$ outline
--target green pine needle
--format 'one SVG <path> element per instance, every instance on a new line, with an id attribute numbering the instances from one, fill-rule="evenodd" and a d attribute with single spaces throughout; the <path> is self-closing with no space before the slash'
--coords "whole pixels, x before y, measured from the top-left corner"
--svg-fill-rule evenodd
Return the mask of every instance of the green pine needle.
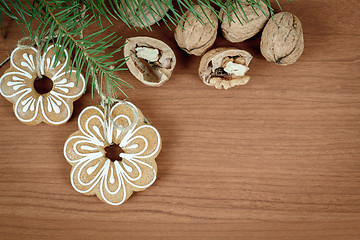
<path id="1" fill-rule="evenodd" d="M 183 15 L 188 10 L 202 23 L 210 17 L 205 14 L 204 9 L 208 8 L 218 17 L 221 10 L 232 20 L 229 14 L 230 10 L 234 11 L 236 17 L 240 22 L 249 20 L 241 6 L 242 3 L 248 3 L 254 10 L 261 9 L 260 4 L 262 2 L 267 5 L 272 16 L 274 11 L 269 0 L 163 0 L 40 0 L 0 0 L 0 27 L 3 37 L 3 17 L 6 15 L 14 20 L 23 32 L 28 35 L 36 42 L 47 48 L 49 44 L 54 43 L 55 65 L 64 58 L 64 49 L 68 49 L 69 53 L 72 58 L 72 64 L 66 65 L 66 70 L 78 69 L 76 77 L 80 79 L 80 72 L 84 72 L 86 82 L 92 80 L 91 88 L 92 96 L 97 84 L 100 89 L 99 94 L 104 94 L 110 99 L 120 93 L 124 94 L 123 87 L 132 88 L 130 84 L 116 76 L 116 72 L 125 70 L 124 65 L 127 58 L 113 60 L 113 56 L 121 51 L 124 45 L 117 47 L 120 39 L 115 33 L 107 34 L 106 31 L 114 24 L 113 20 L 119 20 L 125 23 L 128 27 L 133 28 L 137 25 L 151 31 L 149 24 L 154 18 L 161 18 L 169 29 L 168 21 L 175 26 L 186 20 Z M 95 25 L 100 29 L 85 36 L 84 32 Z M 195 10 L 195 4 L 202 6 L 200 12 Z M 103 28 L 105 20 L 110 27 Z M 282 10 L 279 0 L 275 2 Z M 116 48 L 108 54 L 110 48 Z"/>

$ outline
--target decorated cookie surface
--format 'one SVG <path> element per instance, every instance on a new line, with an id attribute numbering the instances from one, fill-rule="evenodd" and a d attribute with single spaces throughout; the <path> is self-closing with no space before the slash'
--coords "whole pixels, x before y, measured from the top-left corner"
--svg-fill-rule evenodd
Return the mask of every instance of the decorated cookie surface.
<path id="1" fill-rule="evenodd" d="M 81 113 L 78 120 L 79 130 L 70 135 L 65 144 L 64 149 L 65 158 L 72 167 L 70 176 L 72 185 L 76 191 L 89 195 L 95 195 L 104 202 L 113 205 L 119 205 L 123 203 L 131 196 L 134 191 L 140 191 L 144 190 L 153 184 L 156 179 L 157 167 L 155 160 L 161 149 L 161 139 L 159 133 L 153 126 L 144 123 L 144 117 L 140 110 L 131 103 L 125 101 L 115 104 L 106 117 L 101 106 L 91 106 L 84 109 Z M 112 146 L 119 147 L 122 152 L 117 156 L 122 159 L 114 160 L 109 158 L 107 154 L 107 148 Z"/>
<path id="2" fill-rule="evenodd" d="M 73 101 L 77 100 L 84 93 L 85 87 L 85 82 L 84 77 L 80 74 L 79 80 L 76 79 L 76 69 L 73 68 L 69 79 L 70 70 L 66 71 L 66 66 L 67 62 L 71 62 L 67 50 L 65 50 L 64 58 L 54 66 L 55 54 L 53 57 L 54 46 L 50 45 L 44 52 L 39 61 L 35 60 L 39 50 L 32 47 L 28 47 L 16 48 L 12 53 L 10 59 L 10 67 L 3 75 L 0 79 L 0 93 L 9 101 L 13 103 L 14 112 L 17 118 L 23 123 L 33 125 L 43 122 L 55 125 L 59 125 L 67 122 L 71 116 L 73 111 Z M 36 73 L 38 67 L 43 78 L 50 79 L 51 86 L 47 92 L 39 93 L 36 89 L 34 85 L 39 79 Z"/>

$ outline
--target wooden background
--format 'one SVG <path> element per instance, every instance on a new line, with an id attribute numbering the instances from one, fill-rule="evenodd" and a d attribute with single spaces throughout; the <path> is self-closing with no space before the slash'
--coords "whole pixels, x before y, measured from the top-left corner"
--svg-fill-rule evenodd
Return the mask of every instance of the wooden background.
<path id="1" fill-rule="evenodd" d="M 301 0 L 292 4 L 282 1 L 284 9 L 297 15 L 303 23 L 305 42 L 305 52 L 296 64 L 285 67 L 266 62 L 259 52 L 260 36 L 241 44 L 230 44 L 220 34 L 214 46 L 234 46 L 250 51 L 254 56 L 249 74 L 253 77 L 246 86 L 221 91 L 205 86 L 196 75 L 200 57 L 189 56 L 177 48 L 172 32 L 166 31 L 163 23 L 152 32 L 134 32 L 116 23 L 112 30 L 127 37 L 144 35 L 158 38 L 169 44 L 175 51 L 178 61 L 172 79 L 160 88 L 152 88 L 141 84 L 127 71 L 118 74 L 134 86 L 136 90 L 127 90 L 131 101 L 148 115 L 161 134 L 164 148 L 158 158 L 158 180 L 146 191 L 134 194 L 124 205 L 116 207 L 104 204 L 95 197 L 78 194 L 71 186 L 69 178 L 70 168 L 63 156 L 63 146 L 68 136 L 77 129 L 77 116 L 87 106 L 96 104 L 98 100 L 91 98 L 89 92 L 76 102 L 73 117 L 66 125 L 57 127 L 44 124 L 28 126 L 22 124 L 15 118 L 11 103 L 0 97 L 0 239 L 247 239 L 274 239 L 278 240 L 299 239 L 360 239 L 360 27 L 360 5 L 358 0 Z M 22 35 L 13 21 L 5 21 L 7 39 L 1 41 L 0 49 L 1 61 L 9 55 Z M 0 69 L 1 74 L 8 68 L 9 63 Z"/>

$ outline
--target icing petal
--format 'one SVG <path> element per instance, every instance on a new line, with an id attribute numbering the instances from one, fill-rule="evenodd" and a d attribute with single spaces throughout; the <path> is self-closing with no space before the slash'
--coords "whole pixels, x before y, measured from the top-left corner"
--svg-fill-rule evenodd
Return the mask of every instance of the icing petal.
<path id="1" fill-rule="evenodd" d="M 161 141 L 160 136 L 157 130 L 153 126 L 149 125 L 142 125 L 136 128 L 129 131 L 122 140 L 119 146 L 124 149 L 125 153 L 123 153 L 123 156 L 128 159 L 147 159 L 145 158 L 155 159 L 159 153 L 161 146 Z"/>
<path id="2" fill-rule="evenodd" d="M 86 160 L 86 159 L 90 159 L 94 158 L 103 157 L 105 154 L 104 148 L 94 144 L 88 137 L 83 135 L 81 131 L 77 131 L 68 138 L 65 144 L 64 149 L 64 155 L 67 161 L 71 164 Z"/>
<path id="3" fill-rule="evenodd" d="M 139 191 L 143 190 L 151 185 L 155 182 L 156 178 L 156 173 L 157 167 L 155 161 L 153 161 L 149 164 L 143 161 L 139 160 L 132 160 L 123 158 L 123 159 L 120 164 L 122 168 L 121 167 L 121 171 L 125 181 L 131 189 L 135 191 Z"/>
<path id="4" fill-rule="evenodd" d="M 31 47 L 21 48 L 17 47 L 12 53 L 10 59 L 12 67 L 13 66 L 20 72 L 27 76 L 29 78 L 33 77 L 32 76 L 32 75 L 36 75 L 35 73 L 36 59 L 37 50 L 35 48 Z"/>
<path id="5" fill-rule="evenodd" d="M 112 133 L 112 138 L 114 143 L 120 144 L 121 140 L 129 130 L 139 123 L 143 123 L 144 121 L 143 115 L 139 109 L 136 106 L 129 102 L 123 102 L 118 103 L 113 106 L 110 112 L 111 119 L 109 119 L 108 124 L 109 128 Z"/>
<path id="6" fill-rule="evenodd" d="M 54 46 L 55 45 L 50 45 L 43 54 L 41 60 L 40 71 L 41 69 L 41 74 L 46 76 L 50 78 L 54 81 L 59 77 L 59 75 L 65 71 L 66 63 L 68 61 L 69 61 L 68 53 L 66 49 L 64 49 L 64 58 L 59 61 L 58 61 L 56 66 L 54 66 L 55 61 Z M 59 48 L 61 47 L 60 45 Z"/>
<path id="7" fill-rule="evenodd" d="M 57 125 L 62 124 L 68 121 L 71 116 L 72 110 L 72 104 L 70 104 L 66 101 L 60 97 L 58 97 L 56 93 L 52 91 L 51 92 L 41 99 L 40 104 L 42 112 L 43 117 L 46 122 Z"/>
<path id="8" fill-rule="evenodd" d="M 107 162 L 104 157 L 100 157 L 96 158 L 85 158 L 84 160 L 80 161 L 72 168 L 71 175 L 71 182 L 73 187 L 79 192 L 83 193 L 94 194 L 92 191 L 96 185 L 100 182 L 104 175 L 108 170 Z"/>
<path id="9" fill-rule="evenodd" d="M 123 203 L 130 196 L 132 192 L 130 189 L 126 189 L 126 185 L 124 184 L 124 180 L 121 171 L 121 167 L 118 161 L 112 162 L 109 160 L 107 160 L 109 165 L 108 170 L 102 179 L 100 185 L 100 192 L 98 195 L 102 200 L 109 204 L 114 205 L 119 205 Z"/>
<path id="10" fill-rule="evenodd" d="M 58 95 L 64 98 L 78 98 L 84 93 L 85 89 L 85 80 L 82 74 L 80 74 L 79 82 L 78 80 L 77 82 L 76 76 L 76 72 L 77 71 L 73 70 L 69 79 L 69 75 L 64 72 L 63 72 L 55 79 L 53 79 L 54 83 L 53 91 L 57 92 Z"/>
<path id="11" fill-rule="evenodd" d="M 99 146 L 106 146 L 103 144 L 107 141 L 105 140 L 104 127 L 104 114 L 100 108 L 94 106 L 90 106 L 86 108 L 80 113 L 78 120 L 78 124 L 79 128 L 83 134 L 91 139 L 91 141 L 95 144 Z"/>
<path id="12" fill-rule="evenodd" d="M 21 96 L 16 100 L 14 107 L 14 111 L 17 118 L 21 121 L 25 123 L 29 123 L 33 121 L 34 125 L 35 124 L 41 121 L 41 117 L 39 115 L 40 109 L 39 111 L 40 106 L 39 106 L 42 99 L 42 98 L 43 97 L 33 93 L 30 88 L 28 88 L 23 91 Z"/>
<path id="13" fill-rule="evenodd" d="M 28 75 L 16 70 L 14 71 L 10 71 L 1 76 L 0 81 L 0 92 L 4 97 L 8 98 L 12 98 L 23 93 L 26 89 L 31 88 L 30 83 L 35 76 L 31 75 L 30 79 Z"/>

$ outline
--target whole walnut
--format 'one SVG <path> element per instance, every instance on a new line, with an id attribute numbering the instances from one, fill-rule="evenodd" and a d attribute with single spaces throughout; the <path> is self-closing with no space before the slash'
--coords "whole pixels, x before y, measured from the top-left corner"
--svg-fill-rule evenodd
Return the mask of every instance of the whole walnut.
<path id="1" fill-rule="evenodd" d="M 149 0 L 139 0 L 139 5 L 136 4 L 128 6 L 125 0 L 121 0 L 122 5 L 125 10 L 125 12 L 129 18 L 130 22 L 136 27 L 141 27 L 139 28 L 148 27 L 156 23 L 164 17 L 169 9 L 166 5 L 160 2 L 159 3 L 155 1 Z M 135 13 L 138 17 L 138 19 L 134 17 Z M 149 8 L 153 10 L 150 12 Z M 146 16 L 147 20 L 144 20 Z"/>
<path id="2" fill-rule="evenodd" d="M 220 17 L 222 20 L 221 27 L 223 35 L 228 41 L 236 43 L 238 42 L 242 42 L 252 37 L 258 33 L 265 25 L 269 15 L 270 15 L 267 5 L 261 1 L 259 2 L 261 9 L 254 8 L 247 2 L 243 3 L 239 3 L 241 7 L 238 8 L 236 13 L 230 8 L 228 12 L 232 20 L 232 22 L 226 13 L 222 9 L 220 12 Z M 243 12 L 244 11 L 247 17 L 247 20 L 244 16 L 242 20 Z M 240 23 L 239 18 L 241 21 Z"/>
<path id="3" fill-rule="evenodd" d="M 260 47 L 262 55 L 264 56 L 266 60 L 270 62 L 274 62 L 280 65 L 286 65 L 293 64 L 300 57 L 303 52 L 304 48 L 303 29 L 300 20 L 296 16 L 290 13 L 286 12 L 281 12 L 276 14 L 269 20 L 264 29 L 262 34 Z"/>
<path id="4" fill-rule="evenodd" d="M 193 55 L 200 56 L 206 52 L 214 43 L 216 39 L 218 24 L 218 19 L 216 15 L 209 9 L 205 7 L 201 8 L 199 5 L 195 5 L 195 9 L 198 13 L 203 14 L 203 9 L 208 17 L 202 16 L 202 23 L 189 11 L 185 12 L 185 17 L 182 17 L 188 21 L 181 20 L 179 25 L 175 28 L 175 39 L 180 48 L 188 53 Z M 210 24 L 209 19 L 211 22 Z M 183 27 L 182 29 L 181 24 Z"/>

